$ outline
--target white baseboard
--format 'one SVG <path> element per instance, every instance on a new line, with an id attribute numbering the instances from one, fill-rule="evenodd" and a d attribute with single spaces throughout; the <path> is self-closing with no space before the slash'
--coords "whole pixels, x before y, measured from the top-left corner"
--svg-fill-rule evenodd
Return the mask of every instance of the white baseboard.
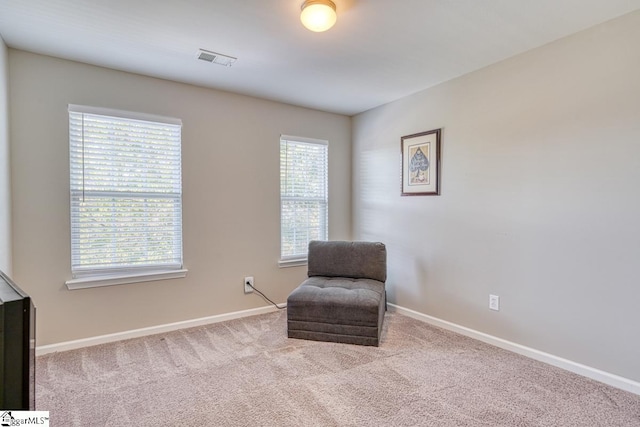
<path id="1" fill-rule="evenodd" d="M 388 303 L 389 310 L 394 311 L 407 316 L 478 340 L 495 346 L 566 370 L 635 394 L 640 395 L 640 382 L 635 381 L 547 353 L 509 341 L 484 333 L 450 322 L 418 312 L 394 304 Z"/>
<path id="2" fill-rule="evenodd" d="M 82 339 L 64 342 L 36 347 L 36 356 L 38 356 L 50 353 L 64 351 L 87 347 L 129 339 L 173 331 L 188 328 L 226 321 L 234 319 L 273 312 L 277 308 L 270 306 L 222 314 L 184 321 L 161 325 L 104 335 Z M 286 306 L 286 304 L 279 304 L 280 308 Z"/>

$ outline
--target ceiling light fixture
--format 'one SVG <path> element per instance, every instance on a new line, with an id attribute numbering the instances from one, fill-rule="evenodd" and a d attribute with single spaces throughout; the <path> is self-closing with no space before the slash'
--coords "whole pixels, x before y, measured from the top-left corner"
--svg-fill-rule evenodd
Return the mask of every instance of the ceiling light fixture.
<path id="1" fill-rule="evenodd" d="M 337 20 L 336 7 L 333 1 L 329 0 L 306 0 L 302 5 L 302 10 L 300 18 L 304 26 L 308 29 L 315 32 L 322 32 L 331 28 Z"/>

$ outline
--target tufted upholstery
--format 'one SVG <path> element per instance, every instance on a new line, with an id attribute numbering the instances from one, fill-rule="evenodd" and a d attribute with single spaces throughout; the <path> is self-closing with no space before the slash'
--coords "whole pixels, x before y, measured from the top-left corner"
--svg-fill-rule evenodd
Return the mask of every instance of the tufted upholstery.
<path id="1" fill-rule="evenodd" d="M 289 295 L 287 302 L 288 334 L 289 338 L 297 338 L 377 346 L 379 342 L 385 310 L 386 248 L 382 243 L 362 242 L 311 242 L 309 246 L 308 264 L 309 264 L 308 278 Z"/>

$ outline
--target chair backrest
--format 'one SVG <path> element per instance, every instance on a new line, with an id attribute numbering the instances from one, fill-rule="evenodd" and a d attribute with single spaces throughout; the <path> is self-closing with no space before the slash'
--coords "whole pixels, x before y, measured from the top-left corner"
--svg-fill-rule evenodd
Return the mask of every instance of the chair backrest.
<path id="1" fill-rule="evenodd" d="M 355 278 L 366 278 L 385 282 L 387 274 L 386 263 L 386 248 L 383 243 L 375 242 L 321 241 L 311 241 L 309 245 L 308 258 L 308 276 L 344 277 Z"/>

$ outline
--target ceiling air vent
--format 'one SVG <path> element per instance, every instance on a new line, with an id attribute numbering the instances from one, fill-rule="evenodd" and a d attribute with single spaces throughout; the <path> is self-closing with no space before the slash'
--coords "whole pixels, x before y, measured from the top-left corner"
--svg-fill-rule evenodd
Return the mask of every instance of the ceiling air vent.
<path id="1" fill-rule="evenodd" d="M 237 58 L 206 50 L 200 49 L 197 54 L 197 59 L 207 62 L 225 66 L 230 67 L 237 59 Z"/>

